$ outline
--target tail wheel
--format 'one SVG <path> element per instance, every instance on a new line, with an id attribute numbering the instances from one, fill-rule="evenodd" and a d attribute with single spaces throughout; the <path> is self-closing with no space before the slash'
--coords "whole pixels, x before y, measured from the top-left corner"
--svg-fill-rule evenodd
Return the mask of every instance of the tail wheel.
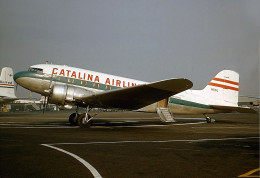
<path id="1" fill-rule="evenodd" d="M 71 126 L 77 126 L 78 124 L 78 119 L 79 115 L 75 113 L 72 113 L 69 117 L 69 121 Z"/>
<path id="2" fill-rule="evenodd" d="M 212 119 L 208 116 L 205 114 L 203 114 L 205 117 L 207 123 L 212 123 Z"/>
<path id="3" fill-rule="evenodd" d="M 86 113 L 82 113 L 84 114 L 79 115 L 78 120 L 78 125 L 82 128 L 88 128 L 91 126 L 92 120 L 91 122 L 92 118 L 88 113 L 86 117 Z"/>
<path id="4" fill-rule="evenodd" d="M 207 116 L 206 119 L 207 123 L 212 123 L 212 119 L 211 118 Z"/>

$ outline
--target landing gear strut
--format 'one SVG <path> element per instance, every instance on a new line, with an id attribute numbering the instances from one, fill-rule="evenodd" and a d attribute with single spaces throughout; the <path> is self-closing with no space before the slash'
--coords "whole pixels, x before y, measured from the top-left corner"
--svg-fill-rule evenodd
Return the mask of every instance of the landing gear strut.
<path id="1" fill-rule="evenodd" d="M 92 118 L 89 114 L 85 113 L 82 113 L 84 114 L 79 115 L 78 120 L 78 125 L 82 128 L 89 128 L 91 125 L 92 121 L 91 121 L 93 117 Z"/>
<path id="2" fill-rule="evenodd" d="M 80 115 L 79 114 L 78 121 L 78 125 L 82 128 L 87 128 L 91 126 L 92 121 L 93 117 L 92 117 L 88 114 L 89 110 L 89 105 L 86 109 L 86 112 Z"/>

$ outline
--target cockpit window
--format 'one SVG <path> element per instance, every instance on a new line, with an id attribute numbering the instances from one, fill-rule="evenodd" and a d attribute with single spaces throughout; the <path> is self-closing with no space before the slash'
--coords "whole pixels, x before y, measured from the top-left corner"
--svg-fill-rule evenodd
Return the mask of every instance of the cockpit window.
<path id="1" fill-rule="evenodd" d="M 39 74 L 43 74 L 43 69 L 37 68 L 31 68 L 31 67 L 27 70 L 30 71 L 35 72 Z"/>

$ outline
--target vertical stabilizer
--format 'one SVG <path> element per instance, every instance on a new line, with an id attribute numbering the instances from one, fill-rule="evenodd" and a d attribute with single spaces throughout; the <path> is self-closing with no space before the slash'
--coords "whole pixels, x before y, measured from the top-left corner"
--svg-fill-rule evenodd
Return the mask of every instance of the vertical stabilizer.
<path id="1" fill-rule="evenodd" d="M 13 72 L 12 68 L 8 67 L 3 67 L 5 68 L 2 68 L 0 79 L 0 95 L 3 97 L 7 97 L 14 98 L 16 97 L 14 93 L 14 87 Z"/>
<path id="2" fill-rule="evenodd" d="M 223 70 L 216 75 L 205 88 L 201 91 L 203 96 L 204 97 L 209 99 L 211 103 L 210 104 L 220 105 L 231 106 L 237 106 L 238 101 L 239 87 L 239 74 L 234 71 L 228 70 Z"/>

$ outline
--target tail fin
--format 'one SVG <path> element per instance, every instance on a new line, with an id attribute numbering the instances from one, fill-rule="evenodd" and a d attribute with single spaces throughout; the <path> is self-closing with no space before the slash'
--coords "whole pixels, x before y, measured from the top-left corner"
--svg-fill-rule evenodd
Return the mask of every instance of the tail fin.
<path id="1" fill-rule="evenodd" d="M 0 94 L 1 96 L 12 97 L 12 98 L 15 97 L 14 91 L 14 87 L 13 72 L 12 68 L 8 67 L 3 67 L 5 68 L 2 68 L 0 79 Z"/>
<path id="2" fill-rule="evenodd" d="M 220 105 L 233 106 L 237 106 L 238 104 L 239 84 L 239 74 L 234 71 L 228 70 L 223 70 L 216 75 L 205 88 L 201 91 L 203 96 L 209 99 L 211 104 Z"/>

